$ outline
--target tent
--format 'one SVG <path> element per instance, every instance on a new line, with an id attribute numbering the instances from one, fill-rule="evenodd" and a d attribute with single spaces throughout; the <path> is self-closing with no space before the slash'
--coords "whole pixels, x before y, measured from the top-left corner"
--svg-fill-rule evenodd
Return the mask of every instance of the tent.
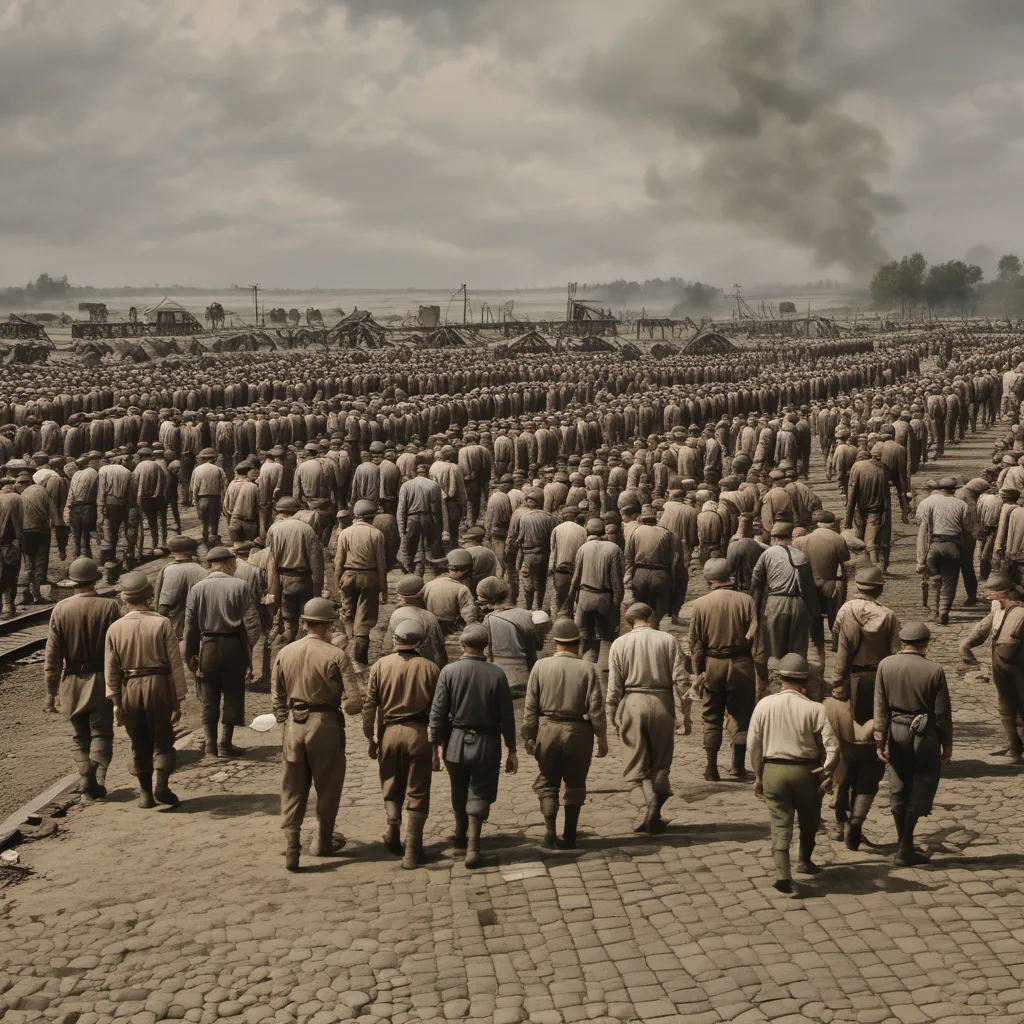
<path id="1" fill-rule="evenodd" d="M 715 331 L 708 331 L 699 334 L 685 342 L 682 348 L 683 354 L 694 355 L 716 355 L 737 351 L 736 346 L 725 336 Z"/>
<path id="2" fill-rule="evenodd" d="M 93 355 L 100 359 L 105 356 L 113 354 L 115 350 L 113 345 L 106 341 L 96 339 L 86 341 L 76 341 L 72 348 L 72 352 L 76 355 L 84 356 Z"/>
<path id="3" fill-rule="evenodd" d="M 155 325 L 157 334 L 191 334 L 198 333 L 204 329 L 199 320 L 177 302 L 166 296 L 159 303 L 144 310 L 144 317 L 147 324 Z"/>
<path id="4" fill-rule="evenodd" d="M 389 343 L 385 329 L 375 320 L 371 312 L 355 309 L 331 328 L 327 335 L 328 342 L 336 343 L 345 348 L 355 348 L 378 349 L 386 347 Z"/>
<path id="5" fill-rule="evenodd" d="M 554 350 L 551 344 L 545 337 L 535 330 L 530 330 L 525 333 L 515 340 L 508 344 L 507 348 L 510 354 L 514 355 L 535 354 L 551 354 Z"/>
<path id="6" fill-rule="evenodd" d="M 47 362 L 53 347 L 52 343 L 45 344 L 36 340 L 23 340 L 3 343 L 0 349 L 0 360 L 5 364 L 39 364 Z"/>
<path id="7" fill-rule="evenodd" d="M 678 346 L 665 342 L 658 342 L 652 346 L 650 354 L 657 359 L 662 359 L 680 354 L 680 350 Z"/>
<path id="8" fill-rule="evenodd" d="M 589 353 L 600 354 L 617 353 L 619 349 L 618 345 L 606 338 L 595 335 L 590 335 L 577 339 L 569 339 L 564 346 L 566 351 L 577 353 Z"/>
<path id="9" fill-rule="evenodd" d="M 451 325 L 445 325 L 429 333 L 424 342 L 426 348 L 449 348 L 466 347 L 468 343 L 467 338 L 455 327 Z"/>
<path id="10" fill-rule="evenodd" d="M 628 342 L 619 348 L 619 354 L 622 359 L 631 361 L 642 359 L 642 352 L 635 344 Z"/>

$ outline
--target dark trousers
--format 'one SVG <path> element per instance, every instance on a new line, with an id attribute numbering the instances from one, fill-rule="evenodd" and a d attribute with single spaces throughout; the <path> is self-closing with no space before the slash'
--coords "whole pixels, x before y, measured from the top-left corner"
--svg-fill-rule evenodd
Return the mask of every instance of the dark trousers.
<path id="1" fill-rule="evenodd" d="M 110 700 L 105 699 L 98 706 L 69 717 L 73 731 L 74 745 L 81 761 L 89 761 L 102 765 L 109 765 L 112 757 L 114 728 L 113 721 L 113 706 Z"/>
<path id="2" fill-rule="evenodd" d="M 976 545 L 975 537 L 970 537 L 962 550 L 960 572 L 962 576 L 968 600 L 974 601 L 977 597 L 978 581 L 974 565 Z"/>
<path id="3" fill-rule="evenodd" d="M 929 581 L 938 614 L 948 613 L 953 604 L 962 563 L 962 553 L 959 545 L 950 541 L 933 541 L 929 546 L 926 565 L 929 577 Z"/>
<path id="4" fill-rule="evenodd" d="M 654 613 L 651 622 L 652 628 L 658 629 L 663 616 L 669 613 L 672 602 L 672 581 L 668 569 L 650 569 L 635 567 L 632 586 L 635 601 L 647 604 L 652 608 Z"/>
<path id="5" fill-rule="evenodd" d="M 742 745 L 746 743 L 746 734 L 756 701 L 756 674 L 753 659 L 748 657 L 716 658 L 708 657 L 706 668 L 705 693 L 702 712 L 703 728 L 703 743 L 706 750 L 716 752 L 721 748 L 725 713 L 730 714 L 737 723 L 737 731 L 734 737 L 734 744 Z"/>
<path id="6" fill-rule="evenodd" d="M 555 569 L 551 577 L 553 591 L 552 610 L 552 619 L 563 617 L 566 613 L 570 588 L 572 580 L 573 567 L 565 568 L 559 567 Z"/>
<path id="7" fill-rule="evenodd" d="M 611 643 L 617 638 L 620 614 L 620 608 L 614 604 L 610 593 L 598 593 L 580 589 L 576 604 L 575 621 L 582 635 L 582 659 L 597 663 L 599 658 L 601 640 Z"/>
<path id="8" fill-rule="evenodd" d="M 437 525 L 431 516 L 425 514 L 408 516 L 405 525 L 405 532 L 402 536 L 400 548 L 400 565 L 406 573 L 418 572 L 423 575 L 427 559 L 440 558 L 443 553 L 440 536 L 437 529 Z"/>
<path id="9" fill-rule="evenodd" d="M 855 747 L 844 750 L 844 765 L 842 777 L 836 788 L 835 812 L 836 820 L 840 822 L 854 821 L 862 823 L 867 816 L 885 771 L 885 764 L 876 756 L 874 744 L 863 744 L 867 749 L 862 752 Z"/>
<path id="10" fill-rule="evenodd" d="M 542 609 L 547 583 L 548 554 L 541 550 L 523 550 L 521 554 L 519 574 L 527 610 Z"/>
<path id="11" fill-rule="evenodd" d="M 468 815 L 488 820 L 490 806 L 497 797 L 500 763 L 500 757 L 493 763 L 456 763 L 445 760 L 445 765 L 450 779 L 452 806 L 457 820 Z"/>
<path id="12" fill-rule="evenodd" d="M 204 637 L 201 643 L 198 669 L 196 676 L 199 692 L 202 702 L 202 719 L 204 726 L 216 726 L 221 719 L 225 725 L 244 725 L 245 681 L 246 673 L 249 667 L 249 651 L 245 642 L 236 637 Z"/>
<path id="13" fill-rule="evenodd" d="M 152 547 L 157 547 L 159 543 L 159 530 L 161 515 L 166 515 L 166 500 L 162 497 L 143 497 L 140 501 L 142 513 L 145 519 L 145 524 L 140 529 L 140 533 L 144 535 L 145 527 L 148 527 L 152 541 Z M 143 545 L 144 536 L 140 538 L 140 551 Z"/>
<path id="14" fill-rule="evenodd" d="M 888 745 L 888 774 L 891 807 L 895 817 L 911 815 L 916 818 L 930 814 L 941 776 L 941 745 L 937 730 L 930 726 L 923 735 L 915 735 L 907 724 L 899 723 L 894 719 L 891 724 Z"/>
<path id="15" fill-rule="evenodd" d="M 151 677 L 126 680 L 122 689 L 122 712 L 126 730 L 131 740 L 134 760 L 132 774 L 139 775 L 151 774 L 153 770 L 173 771 L 176 764 L 176 753 L 174 747 L 174 733 L 170 718 L 174 711 L 174 703 L 170 693 L 169 676 Z"/>
<path id="16" fill-rule="evenodd" d="M 22 556 L 25 573 L 25 590 L 35 598 L 39 597 L 41 585 L 46 582 L 47 577 L 51 540 L 51 529 L 44 530 L 24 530 L 22 537 Z"/>
<path id="17" fill-rule="evenodd" d="M 305 603 L 314 597 L 313 581 L 311 575 L 281 575 L 281 591 L 277 618 L 270 642 L 272 661 L 276 661 L 277 656 L 285 645 L 295 640 L 300 624 L 300 616 Z"/>
<path id="18" fill-rule="evenodd" d="M 197 511 L 202 527 L 202 536 L 204 545 L 209 546 L 212 538 L 215 545 L 219 540 L 219 534 L 221 510 L 221 498 L 216 495 L 198 497 L 196 503 Z"/>

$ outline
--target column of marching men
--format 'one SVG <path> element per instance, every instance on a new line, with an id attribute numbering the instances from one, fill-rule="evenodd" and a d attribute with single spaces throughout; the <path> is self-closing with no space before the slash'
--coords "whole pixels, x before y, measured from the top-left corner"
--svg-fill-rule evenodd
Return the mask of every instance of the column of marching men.
<path id="1" fill-rule="evenodd" d="M 917 562 L 929 619 L 945 627 L 962 576 L 970 606 L 984 582 L 992 610 L 963 646 L 963 659 L 988 639 L 1007 756 L 1021 763 L 1024 696 L 1024 437 L 1019 424 L 1024 388 L 1024 349 L 1016 339 L 988 340 L 930 376 L 919 373 L 919 351 L 896 348 L 887 358 L 821 356 L 819 364 L 766 368 L 758 378 L 683 382 L 653 368 L 637 393 L 594 388 L 585 360 L 556 388 L 500 385 L 441 400 L 407 378 L 378 395 L 324 398 L 325 386 L 237 408 L 190 410 L 160 403 L 180 393 L 134 391 L 135 404 L 72 414 L 52 398 L 7 405 L 0 430 L 0 582 L 6 618 L 14 614 L 21 572 L 24 605 L 42 602 L 54 538 L 62 558 L 70 541 L 73 596 L 54 607 L 45 663 L 46 708 L 70 719 L 85 799 L 103 799 L 115 722 L 129 731 L 141 806 L 173 805 L 174 733 L 191 681 L 201 703 L 205 750 L 209 757 L 240 757 L 232 732 L 245 721 L 245 687 L 269 689 L 282 733 L 282 816 L 288 869 L 299 867 L 301 827 L 311 786 L 317 790 L 314 856 L 335 854 L 345 842 L 335 829 L 347 763 L 344 715 L 361 715 L 368 756 L 378 762 L 385 808 L 385 844 L 410 869 L 422 864 L 433 771 L 448 770 L 454 826 L 452 842 L 470 868 L 481 863 L 480 840 L 501 776 L 518 771 L 518 739 L 537 764 L 536 790 L 547 848 L 574 848 L 591 758 L 607 755 L 609 730 L 617 733 L 638 834 L 662 834 L 676 734 L 690 734 L 693 701 L 700 702 L 706 781 L 719 782 L 720 747 L 730 733 L 730 775 L 753 779 L 770 812 L 778 889 L 791 891 L 791 831 L 799 821 L 799 870 L 809 874 L 824 792 L 834 789 L 838 838 L 855 850 L 887 765 L 899 866 L 920 861 L 914 827 L 929 811 L 952 743 L 952 720 L 943 668 L 927 658 L 929 627 L 902 622 L 882 603 L 894 515 L 918 517 Z M 919 479 L 946 450 L 1003 417 L 992 465 L 974 479 Z M 846 506 L 838 519 L 807 485 L 814 439 Z M 395 568 L 402 569 L 379 658 L 370 666 L 371 639 Z M 137 568 L 145 556 L 166 551 L 172 557 L 155 582 Z M 682 621 L 691 575 L 699 571 L 708 586 Z M 201 538 L 181 534 L 180 507 L 194 508 Z M 119 584 L 120 603 L 96 593 L 102 576 Z M 29 414 L 44 407 L 64 423 Z M 683 643 L 661 626 L 682 627 Z M 836 653 L 826 678 L 825 647 Z"/>

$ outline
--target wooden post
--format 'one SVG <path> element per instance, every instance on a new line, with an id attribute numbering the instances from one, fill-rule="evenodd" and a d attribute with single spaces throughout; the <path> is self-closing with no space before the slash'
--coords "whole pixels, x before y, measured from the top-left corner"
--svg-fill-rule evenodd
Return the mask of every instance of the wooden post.
<path id="1" fill-rule="evenodd" d="M 466 324 L 467 322 L 468 308 L 468 298 L 467 285 L 463 282 L 462 287 L 464 295 L 464 312 L 463 323 Z"/>

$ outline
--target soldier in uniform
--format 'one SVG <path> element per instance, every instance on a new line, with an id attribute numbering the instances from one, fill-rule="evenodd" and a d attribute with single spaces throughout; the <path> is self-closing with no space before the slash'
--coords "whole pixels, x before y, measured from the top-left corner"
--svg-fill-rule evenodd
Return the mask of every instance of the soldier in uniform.
<path id="1" fill-rule="evenodd" d="M 219 533 L 222 501 L 227 484 L 227 478 L 222 468 L 216 463 L 217 453 L 210 447 L 200 452 L 198 465 L 192 475 L 190 485 L 192 502 L 195 506 L 202 526 L 202 543 L 208 550 L 210 546 L 218 546 L 220 541 Z"/>
<path id="2" fill-rule="evenodd" d="M 710 587 L 710 592 L 694 602 L 690 623 L 689 642 L 693 670 L 696 675 L 696 689 L 703 692 L 703 739 L 707 762 L 704 777 L 707 781 L 719 782 L 718 756 L 722 743 L 726 712 L 735 720 L 737 729 L 733 737 L 732 774 L 739 779 L 748 777 L 744 765 L 747 746 L 747 729 L 757 698 L 758 666 L 763 664 L 756 609 L 752 600 L 747 594 L 733 590 L 728 562 L 724 559 L 711 559 L 704 565 L 704 576 Z"/>
<path id="3" fill-rule="evenodd" d="M 878 667 L 874 703 L 874 729 L 878 755 L 888 766 L 890 803 L 900 845 L 892 861 L 896 867 L 906 867 L 925 862 L 928 858 L 914 846 L 914 834 L 919 818 L 930 814 L 939 783 L 942 763 L 952 758 L 952 713 L 945 672 L 941 665 L 926 658 L 931 633 L 923 622 L 908 622 L 900 630 L 901 652 L 882 660 Z"/>
<path id="4" fill-rule="evenodd" d="M 552 614 L 556 617 L 565 615 L 569 602 L 569 596 L 574 570 L 576 553 L 585 542 L 587 537 L 586 529 L 578 523 L 579 509 L 575 506 L 563 508 L 561 514 L 562 521 L 552 532 L 548 575 L 553 587 Z"/>
<path id="5" fill-rule="evenodd" d="M 499 564 L 493 550 L 482 543 L 486 532 L 483 527 L 473 525 L 464 530 L 463 535 L 464 539 L 463 546 L 470 555 L 472 560 L 472 567 L 470 575 L 466 581 L 475 600 L 477 594 L 477 586 L 480 581 L 490 576 L 495 576 L 499 574 Z"/>
<path id="6" fill-rule="evenodd" d="M 460 623 L 467 624 L 476 622 L 478 615 L 472 594 L 464 581 L 472 569 L 472 559 L 469 553 L 463 549 L 455 549 L 449 553 L 447 560 L 449 572 L 430 581 L 423 589 L 424 606 L 437 618 L 446 637 L 454 634 Z"/>
<path id="7" fill-rule="evenodd" d="M 97 495 L 99 484 L 100 453 L 90 451 L 89 455 L 78 460 L 78 469 L 70 479 L 68 498 L 68 516 L 72 539 L 72 551 L 76 557 L 92 557 L 91 537 L 97 528 Z"/>
<path id="8" fill-rule="evenodd" d="M 793 892 L 790 853 L 795 817 L 799 823 L 799 872 L 814 875 L 821 870 L 812 860 L 816 834 L 820 822 L 822 794 L 831 789 L 832 777 L 839 755 L 838 744 L 822 705 L 808 698 L 805 691 L 809 674 L 806 659 L 799 654 L 787 654 L 778 665 L 782 690 L 761 700 L 755 708 L 748 729 L 748 750 L 756 776 L 755 795 L 764 800 L 769 810 L 773 856 L 776 868 L 775 889 L 785 893 Z"/>
<path id="9" fill-rule="evenodd" d="M 394 652 L 378 660 L 370 671 L 367 693 L 363 708 L 363 730 L 369 743 L 368 757 L 378 762 L 387 820 L 384 844 L 396 856 L 403 852 L 400 831 L 402 808 L 406 809 L 406 838 L 402 868 L 413 869 L 427 862 L 423 847 L 423 832 L 430 808 L 431 772 L 441 770 L 438 754 L 429 742 L 428 723 L 440 670 L 433 662 L 420 655 L 417 649 L 423 638 L 417 620 L 406 618 L 397 623 L 394 632 Z"/>
<path id="10" fill-rule="evenodd" d="M 139 807 L 152 808 L 158 803 L 174 806 L 180 801 L 169 787 L 169 778 L 175 767 L 174 726 L 178 723 L 186 696 L 186 683 L 180 648 L 170 621 L 150 608 L 153 587 L 144 573 L 131 572 L 121 578 L 120 583 L 126 614 L 108 626 L 105 646 L 104 669 L 107 696 L 112 701 L 115 726 L 124 726 L 132 743 L 133 769 L 141 791 Z"/>
<path id="11" fill-rule="evenodd" d="M 178 535 L 169 540 L 172 562 L 161 569 L 155 585 L 155 605 L 158 612 L 171 620 L 175 633 L 179 640 L 183 639 L 187 597 L 192 587 L 207 576 L 207 570 L 196 561 L 197 541 L 186 535 Z"/>
<path id="12" fill-rule="evenodd" d="M 22 601 L 24 605 L 45 603 L 41 594 L 41 585 L 47 582 L 47 577 L 52 539 L 52 528 L 60 522 L 58 510 L 48 490 L 42 484 L 32 483 L 32 474 L 25 472 L 18 475 L 18 487 L 21 496 L 22 518 L 22 553 L 25 570 L 24 591 Z M 52 592 L 46 603 L 53 603 Z"/>
<path id="13" fill-rule="evenodd" d="M 503 670 L 485 660 L 488 632 L 481 624 L 472 623 L 461 632 L 460 639 L 464 653 L 458 661 L 449 664 L 440 673 L 429 719 L 429 739 L 443 759 L 450 778 L 452 803 L 456 824 L 453 845 L 466 849 L 465 866 L 471 869 L 481 866 L 480 839 L 482 826 L 497 795 L 503 738 L 507 749 L 505 772 L 514 775 L 518 768 L 512 696 Z"/>
<path id="14" fill-rule="evenodd" d="M 555 656 L 536 661 L 528 681 L 521 733 L 527 754 L 536 756 L 539 771 L 533 787 L 538 796 L 545 827 L 543 845 L 547 848 L 575 849 L 580 811 L 586 797 L 586 782 L 596 741 L 598 758 L 606 756 L 608 750 L 605 711 L 597 666 L 579 659 L 580 631 L 573 619 L 563 618 L 553 623 L 552 634 L 555 646 Z M 563 835 L 558 840 L 556 831 L 560 790 L 564 812 Z"/>
<path id="15" fill-rule="evenodd" d="M 656 513 L 649 505 L 641 511 L 637 526 L 631 532 L 625 546 L 625 563 L 624 586 L 627 591 L 632 591 L 635 600 L 653 608 L 652 628 L 658 630 L 662 618 L 671 611 L 673 595 L 680 573 L 684 571 L 682 549 L 677 536 L 668 530 L 656 525 Z"/>
<path id="16" fill-rule="evenodd" d="M 859 849 L 863 827 L 884 773 L 884 765 L 875 754 L 872 722 L 877 667 L 881 660 L 898 651 L 900 622 L 894 612 L 879 603 L 884 587 L 884 576 L 879 568 L 872 566 L 857 570 L 854 582 L 860 594 L 841 606 L 836 621 L 837 652 L 833 672 L 833 694 L 826 707 L 833 730 L 839 739 L 841 756 L 835 807 L 839 835 L 851 850 Z"/>
<path id="17" fill-rule="evenodd" d="M 314 856 L 331 856 L 344 846 L 345 838 L 333 833 L 346 773 L 345 730 L 342 711 L 351 716 L 361 713 L 363 702 L 356 676 L 346 652 L 329 641 L 337 613 L 332 602 L 316 597 L 305 605 L 300 616 L 308 632 L 302 639 L 283 648 L 272 669 L 273 711 L 278 722 L 283 723 L 281 803 L 282 825 L 286 838 L 286 869 L 297 872 L 300 859 L 300 832 L 312 784 L 316 786 L 318 834 L 311 851 Z"/>
<path id="18" fill-rule="evenodd" d="M 405 573 L 410 574 L 418 570 L 420 575 L 424 574 L 427 560 L 439 557 L 442 551 L 440 534 L 438 527 L 442 519 L 442 493 L 439 484 L 429 476 L 430 462 L 426 456 L 419 456 L 416 461 L 416 477 L 401 484 L 398 495 L 397 524 L 401 539 L 399 563 Z"/>
<path id="19" fill-rule="evenodd" d="M 688 688 L 682 653 L 678 643 L 673 637 L 650 627 L 653 611 L 647 604 L 635 603 L 625 613 L 632 630 L 613 642 L 609 654 L 609 679 L 606 703 L 607 718 L 614 726 L 621 740 L 624 778 L 634 789 L 643 808 L 642 815 L 633 830 L 654 835 L 663 833 L 667 826 L 661 816 L 661 809 L 672 793 L 669 776 L 674 748 L 675 712 L 674 692 L 681 702 L 685 700 Z"/>
<path id="20" fill-rule="evenodd" d="M 541 644 L 534 625 L 533 615 L 528 610 L 516 608 L 510 603 L 508 583 L 498 577 L 491 576 L 481 582 L 478 593 L 486 611 L 483 622 L 489 636 L 488 647 L 491 661 L 503 669 L 514 697 L 524 696 L 530 673 L 537 659 Z"/>
<path id="21" fill-rule="evenodd" d="M 526 500 L 527 511 L 519 518 L 515 528 L 515 539 L 509 538 L 519 558 L 519 574 L 527 610 L 542 609 L 547 585 L 547 573 L 551 550 L 551 537 L 558 521 L 543 509 L 544 496 L 542 490 L 534 489 L 527 493 Z"/>
<path id="22" fill-rule="evenodd" d="M 575 620 L 581 631 L 583 647 L 583 658 L 596 664 L 599 660 L 601 641 L 611 643 L 618 635 L 620 610 L 624 597 L 624 560 L 622 552 L 612 537 L 607 536 L 603 519 L 593 518 L 586 523 L 587 540 L 577 552 L 569 597 L 569 611 L 575 613 Z"/>
<path id="23" fill-rule="evenodd" d="M 919 527 L 917 545 L 918 571 L 923 574 L 927 573 L 934 603 L 933 620 L 943 625 L 948 624 L 949 613 L 954 601 L 964 550 L 971 533 L 970 511 L 965 501 L 953 496 L 957 486 L 955 478 L 947 477 L 939 481 L 940 494 L 929 496 L 918 508 Z"/>
<path id="24" fill-rule="evenodd" d="M 232 744 L 234 727 L 244 724 L 245 678 L 251 667 L 251 650 L 259 637 L 261 629 L 251 586 L 245 581 L 235 577 L 235 555 L 228 547 L 214 547 L 208 554 L 210 573 L 192 586 L 187 596 L 184 633 L 185 656 L 189 667 L 195 674 L 203 707 L 202 716 L 207 756 L 238 757 L 242 752 Z M 218 721 L 222 721 L 219 743 L 217 736 Z"/>
<path id="25" fill-rule="evenodd" d="M 18 580 L 22 556 L 22 507 L 21 498 L 14 486 L 14 478 L 5 474 L 0 480 L 0 595 L 3 607 L 0 619 L 7 620 L 14 617 Z"/>
<path id="26" fill-rule="evenodd" d="M 260 529 L 260 497 L 257 483 L 251 480 L 248 475 L 251 467 L 248 462 L 241 462 L 235 468 L 235 479 L 227 486 L 223 501 L 223 509 L 228 522 L 229 536 L 233 544 L 251 540 L 258 536 Z"/>
<path id="27" fill-rule="evenodd" d="M 104 674 L 104 652 L 107 630 L 121 615 L 117 601 L 96 594 L 95 584 L 99 577 L 99 568 L 91 558 L 77 558 L 71 564 L 67 573 L 75 586 L 73 598 L 57 603 L 51 615 L 47 640 L 44 667 L 47 695 L 44 711 L 51 714 L 61 711 L 72 725 L 80 780 L 79 792 L 91 800 L 106 796 L 105 781 L 113 750 L 113 707 L 106 693 Z"/>
<path id="28" fill-rule="evenodd" d="M 393 641 L 394 632 L 401 621 L 414 621 L 417 625 L 421 638 L 417 648 L 419 654 L 433 662 L 440 670 L 449 662 L 445 642 L 445 635 L 435 615 L 425 608 L 423 597 L 423 582 L 421 577 L 410 573 L 399 580 L 395 590 L 400 602 L 390 617 L 388 629 Z M 386 652 L 391 645 L 386 636 L 383 648 Z"/>
<path id="29" fill-rule="evenodd" d="M 279 499 L 276 505 L 279 518 L 271 527 L 266 536 L 268 584 L 268 594 L 277 610 L 277 617 L 271 642 L 271 657 L 275 659 L 284 646 L 294 640 L 298 632 L 301 610 L 314 595 L 322 593 L 324 585 L 324 559 L 322 546 L 314 530 L 294 517 L 301 507 L 298 500 L 289 495 Z"/>
<path id="30" fill-rule="evenodd" d="M 371 524 L 377 509 L 375 502 L 360 498 L 354 505 L 355 521 L 351 527 L 340 532 L 337 542 L 334 567 L 339 583 L 344 626 L 353 638 L 355 660 L 362 665 L 368 665 L 371 630 L 376 626 L 380 604 L 388 601 L 387 571 L 384 536 Z"/>

